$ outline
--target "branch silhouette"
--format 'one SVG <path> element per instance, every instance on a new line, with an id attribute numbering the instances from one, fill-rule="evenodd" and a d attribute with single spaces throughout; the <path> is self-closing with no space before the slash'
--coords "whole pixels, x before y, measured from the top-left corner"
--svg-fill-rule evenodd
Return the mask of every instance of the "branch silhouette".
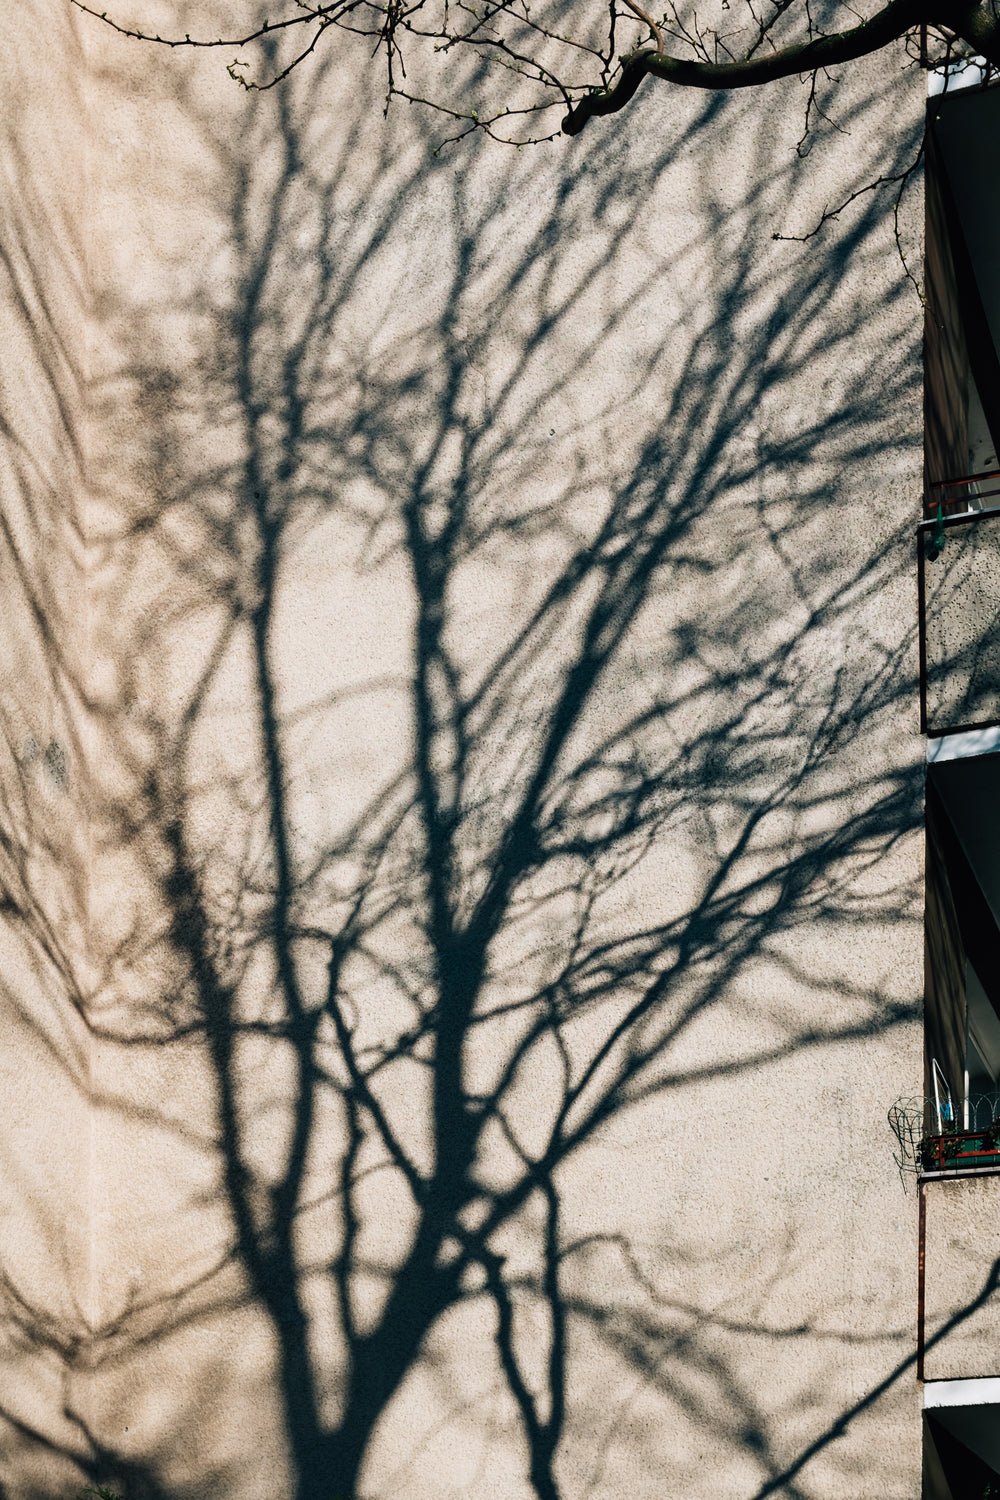
<path id="1" fill-rule="evenodd" d="M 802 939 L 821 928 L 842 945 L 873 919 L 918 923 L 919 895 L 897 854 L 920 814 L 917 774 L 867 754 L 873 739 L 894 735 L 910 691 L 911 630 L 885 640 L 870 623 L 909 567 L 908 530 L 896 519 L 857 547 L 830 522 L 831 475 L 904 460 L 910 441 L 893 412 L 916 388 L 912 348 L 886 340 L 863 361 L 845 357 L 865 334 L 862 308 L 831 325 L 828 302 L 840 276 L 874 274 L 894 249 L 866 200 L 820 272 L 810 250 L 755 251 L 776 200 L 788 201 L 808 169 L 759 140 L 753 189 L 710 182 L 685 234 L 628 270 L 636 219 L 682 148 L 720 154 L 747 122 L 709 102 L 656 152 L 616 159 L 566 159 L 541 189 L 518 159 L 484 194 L 485 140 L 445 172 L 426 134 L 402 152 L 388 133 L 362 154 L 367 102 L 334 123 L 325 108 L 333 64 L 325 60 L 221 130 L 194 88 L 172 102 L 201 148 L 214 237 L 202 275 L 172 266 L 151 306 L 124 296 L 94 420 L 111 435 L 94 465 L 106 568 L 93 597 L 94 640 L 114 679 L 87 702 L 96 741 L 93 839 L 114 910 L 93 928 L 93 986 L 81 1003 L 97 1058 L 89 1085 L 109 1141 L 97 1175 L 119 1191 L 145 1150 L 166 1182 L 164 1202 L 121 1210 L 122 1247 L 104 1242 L 101 1315 L 74 1323 L 93 1396 L 67 1395 L 82 1447 L 70 1455 L 88 1479 L 154 1498 L 239 1478 L 257 1455 L 223 1439 L 254 1380 L 273 1395 L 290 1493 L 303 1500 L 401 1493 L 433 1444 L 433 1421 L 408 1433 L 413 1390 L 501 1459 L 523 1493 L 568 1500 L 616 1461 L 592 1394 L 625 1377 L 715 1435 L 749 1484 L 791 1485 L 828 1435 L 789 1467 L 777 1421 L 748 1396 L 740 1339 L 869 1349 L 847 1315 L 801 1323 L 700 1310 L 680 1345 L 690 1382 L 665 1390 L 654 1347 L 670 1336 L 656 1286 L 663 1267 L 691 1268 L 681 1229 L 616 1227 L 621 1256 L 602 1263 L 603 1303 L 581 1281 L 585 1245 L 608 1247 L 595 1161 L 659 1111 L 673 1133 L 712 1127 L 727 1089 L 764 1087 L 785 1063 L 890 1040 L 916 1023 L 914 998 L 855 968 L 820 972 Z M 139 1372 L 167 1392 L 157 1443 L 123 1437 Z M 837 373 L 836 394 L 785 422 L 782 395 L 815 368 Z M 201 1332 L 259 1339 L 254 1359 L 188 1356 Z M 129 1254 L 158 1237 L 183 1248 L 129 1284 Z M 123 405 L 142 412 L 141 436 L 123 460 L 113 416 Z M 795 1280 L 791 1240 L 767 1270 L 777 1289 Z M 707 259 L 719 272 L 697 302 L 684 293 Z M 439 228 L 414 256 L 412 224 L 431 211 Z M 18 921 L 43 952 L 43 927 L 28 900 Z M 901 1334 L 879 1324 L 873 1361 Z M 166 1378 L 195 1357 L 192 1381 Z"/>
<path id="2" fill-rule="evenodd" d="M 552 139 L 558 132 L 535 136 L 518 133 L 550 109 L 562 109 L 561 132 L 577 136 L 592 118 L 617 114 L 630 103 L 646 77 L 683 89 L 723 91 L 760 87 L 789 78 L 809 79 L 806 128 L 829 69 L 850 67 L 865 57 L 902 45 L 911 62 L 935 68 L 976 56 L 993 72 L 1000 64 L 1000 26 L 994 5 L 963 0 L 887 0 L 871 15 L 860 19 L 851 5 L 834 6 L 822 19 L 803 0 L 771 0 L 769 7 L 731 6 L 727 0 L 698 9 L 670 0 L 657 18 L 628 0 L 612 0 L 605 26 L 581 5 L 494 1 L 480 6 L 465 0 L 439 5 L 350 0 L 326 4 L 300 3 L 291 14 L 261 20 L 251 11 L 234 33 L 229 11 L 217 26 L 229 35 L 158 34 L 139 23 L 129 24 L 80 0 L 69 0 L 75 10 L 130 40 L 161 48 L 238 51 L 226 67 L 231 78 L 246 91 L 265 92 L 283 84 L 292 73 L 327 48 L 349 59 L 354 36 L 372 39 L 385 67 L 384 113 L 396 99 L 425 106 L 458 128 L 451 141 L 476 132 L 517 146 Z"/>

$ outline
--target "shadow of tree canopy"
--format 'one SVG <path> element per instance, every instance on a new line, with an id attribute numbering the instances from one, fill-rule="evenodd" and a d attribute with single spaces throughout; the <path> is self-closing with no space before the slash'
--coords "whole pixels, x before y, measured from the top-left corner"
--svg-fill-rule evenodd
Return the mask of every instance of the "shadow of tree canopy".
<path id="1" fill-rule="evenodd" d="M 695 1493 L 708 1464 L 713 1496 L 760 1492 L 912 1343 L 909 1302 L 884 1270 L 909 1242 L 879 1221 L 833 1226 L 822 1185 L 852 1149 L 890 1196 L 894 1165 L 881 1123 L 900 1056 L 919 1066 L 912 960 L 921 909 L 912 841 L 922 787 L 906 737 L 915 722 L 909 531 L 919 385 L 918 320 L 878 200 L 863 200 L 823 249 L 771 244 L 776 214 L 810 192 L 808 163 L 779 147 L 794 112 L 750 136 L 741 100 L 692 104 L 651 147 L 637 136 L 548 160 L 502 157 L 475 139 L 458 162 L 434 162 L 415 119 L 376 135 L 366 107 L 330 110 L 331 66 L 221 120 L 194 81 L 170 98 L 154 168 L 170 185 L 155 255 L 125 296 L 129 236 L 102 294 L 107 339 L 90 518 L 92 673 L 85 688 L 91 761 L 89 1025 L 99 1317 L 57 1330 L 81 1471 L 139 1497 L 260 1494 L 261 1475 L 298 1500 L 434 1494 L 558 1497 Z M 781 1488 L 789 1497 L 841 1494 L 884 1462 L 851 1433 Z M 840 113 L 857 124 L 888 105 L 854 76 Z M 883 1464 L 878 1494 L 909 1493 Z M 897 474 L 900 504 L 874 509 Z"/>

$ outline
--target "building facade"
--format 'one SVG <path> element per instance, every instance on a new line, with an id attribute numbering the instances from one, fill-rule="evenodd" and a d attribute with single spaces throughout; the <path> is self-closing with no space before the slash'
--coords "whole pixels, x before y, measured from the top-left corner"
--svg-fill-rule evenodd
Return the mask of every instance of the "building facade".
<path id="1" fill-rule="evenodd" d="M 0 1494 L 50 1500 L 100 1482 L 131 1500 L 667 1498 L 698 1500 L 981 1500 L 995 1471 L 994 1196 L 988 1099 L 996 1079 L 994 792 L 990 478 L 996 466 L 994 290 L 989 88 L 934 102 L 930 153 L 894 213 L 884 191 L 862 194 L 819 236 L 808 233 L 829 205 L 915 161 L 927 124 L 926 76 L 883 55 L 824 85 L 829 119 L 800 151 L 805 93 L 796 83 L 710 100 L 645 87 L 627 113 L 568 142 L 509 152 L 475 137 L 444 150 L 435 119 L 379 109 L 381 78 L 332 50 L 271 95 L 241 94 L 215 57 L 160 55 L 34 0 L 1 21 L 15 100 L 4 131 L 2 467 L 4 704 Z"/>

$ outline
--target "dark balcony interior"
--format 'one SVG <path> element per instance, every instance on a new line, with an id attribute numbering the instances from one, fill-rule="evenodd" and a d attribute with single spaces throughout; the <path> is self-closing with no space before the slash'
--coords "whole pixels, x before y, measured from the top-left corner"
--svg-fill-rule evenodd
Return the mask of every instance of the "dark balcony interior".
<path id="1" fill-rule="evenodd" d="M 927 143 L 927 283 L 928 483 L 935 484 L 998 469 L 1000 452 L 1000 89 L 987 87 L 938 96 L 930 102 Z"/>
<path id="2" fill-rule="evenodd" d="M 897 1138 L 899 1169 L 925 1176 L 974 1171 L 1000 1173 L 1000 752 L 935 760 L 928 766 L 925 811 L 926 836 L 924 926 L 924 1083 L 922 1095 L 900 1097 L 889 1110 L 889 1122 Z"/>
<path id="3" fill-rule="evenodd" d="M 941 1407 L 925 1413 L 924 1423 L 923 1500 L 996 1500 L 1000 1495 L 1000 1407 L 989 1404 L 967 1406 Z"/>
<path id="4" fill-rule="evenodd" d="M 941 761 L 928 768 L 926 816 L 927 834 L 925 950 L 925 1138 L 921 1151 L 923 1170 L 992 1166 L 1000 1169 L 1000 754 Z"/>
<path id="5" fill-rule="evenodd" d="M 925 455 L 924 522 L 917 547 L 920 618 L 921 729 L 934 736 L 1000 723 L 1000 88 L 970 88 L 934 98 L 929 105 L 926 178 Z"/>

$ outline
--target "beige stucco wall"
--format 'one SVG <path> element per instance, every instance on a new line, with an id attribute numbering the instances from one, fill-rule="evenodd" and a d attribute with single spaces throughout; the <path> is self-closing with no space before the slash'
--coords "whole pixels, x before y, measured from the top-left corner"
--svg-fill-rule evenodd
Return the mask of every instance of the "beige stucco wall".
<path id="1" fill-rule="evenodd" d="M 929 1181 L 923 1189 L 926 1195 L 925 1302 L 925 1375 L 928 1380 L 972 1379 L 996 1376 L 1000 1367 L 999 1347 L 1000 1317 L 995 1289 L 995 1264 L 1000 1256 L 1000 1198 L 995 1176 Z"/>
<path id="2" fill-rule="evenodd" d="M 84 483 L 88 305 L 85 234 L 87 164 L 82 119 L 81 60 L 72 25 L 60 8 L 29 2 L 0 16 L 6 81 L 0 148 L 0 698 L 2 705 L 0 824 L 3 915 L 0 937 L 0 1235 L 0 1487 L 12 1494 L 73 1494 L 84 1444 L 66 1400 L 83 1351 L 92 1296 L 89 1197 L 88 1038 L 79 1010 L 90 980 L 85 966 L 88 888 L 83 665 L 88 631 L 81 515 Z"/>
<path id="3" fill-rule="evenodd" d="M 290 1364 L 292 1336 L 254 1280 L 290 1160 L 303 1165 L 290 1248 L 309 1329 L 310 1399 L 335 1430 L 346 1386 L 345 1334 L 329 1266 L 345 1249 L 341 1165 L 352 1149 L 344 1070 L 330 1011 L 316 1030 L 308 1139 L 296 1156 L 302 1089 L 288 1018 L 322 1011 L 335 936 L 343 1019 L 373 1074 L 373 1093 L 418 1173 L 434 1166 L 426 1046 L 431 1001 L 463 959 L 435 942 L 426 876 L 428 784 L 445 816 L 444 898 L 461 930 L 487 889 L 572 662 L 587 692 L 528 819 L 535 842 L 501 908 L 463 1058 L 468 1114 L 493 1098 L 512 1047 L 525 1047 L 475 1161 L 478 1194 L 437 1257 L 445 1265 L 549 1135 L 576 1084 L 566 1132 L 597 1112 L 555 1173 L 560 1299 L 567 1326 L 566 1423 L 556 1466 L 563 1494 L 748 1500 L 851 1413 L 794 1480 L 809 1500 L 914 1500 L 919 1490 L 919 1400 L 912 1370 L 865 1403 L 914 1346 L 916 1219 L 894 1168 L 885 1109 L 920 1086 L 920 838 L 911 527 L 920 495 L 919 302 L 903 278 L 884 201 L 868 197 L 822 238 L 789 244 L 841 190 L 879 172 L 921 117 L 921 79 L 865 64 L 832 101 L 850 132 L 800 158 L 801 91 L 713 102 L 655 92 L 615 125 L 517 155 L 475 140 L 434 157 L 434 127 L 413 111 L 380 121 L 378 85 L 329 59 L 280 97 L 243 97 L 220 66 L 136 49 L 82 23 L 63 54 L 83 96 L 51 107 L 81 165 L 86 272 L 46 271 L 86 346 L 86 474 L 67 468 L 58 602 L 71 622 L 84 766 L 55 810 L 71 807 L 61 879 L 88 887 L 88 939 L 76 956 L 88 1044 L 62 971 L 10 969 L 11 1066 L 31 1094 L 18 1212 L 43 1198 L 60 1266 L 40 1263 L 20 1226 L 5 1238 L 5 1265 L 33 1264 L 43 1325 L 64 1341 L 17 1349 L 34 1446 L 10 1439 L 0 1471 L 12 1497 L 70 1493 L 86 1459 L 132 1496 L 260 1497 L 295 1493 L 287 1430 L 308 1389 Z M 364 1495 L 529 1497 L 525 1442 L 496 1345 L 497 1311 L 474 1265 L 388 1406 L 367 1450 Z M 350 1288 L 359 1328 L 372 1328 L 409 1246 L 417 1210 L 362 1108 Z M 530 1389 L 541 1391 L 553 1320 L 545 1297 L 546 1193 L 536 1190 L 491 1239 L 515 1304 L 513 1345 Z M 586 1066 L 644 991 L 655 1001 L 590 1078 Z M 25 715 L 48 699 L 10 666 L 3 686 Z M 26 175 L 54 213 L 61 175 L 43 161 Z M 7 940 L 36 955 L 39 938 L 19 915 Z M 905 243 L 918 256 L 918 194 L 904 213 Z M 86 1344 L 86 1365 L 65 1352 L 69 1329 Z"/>

